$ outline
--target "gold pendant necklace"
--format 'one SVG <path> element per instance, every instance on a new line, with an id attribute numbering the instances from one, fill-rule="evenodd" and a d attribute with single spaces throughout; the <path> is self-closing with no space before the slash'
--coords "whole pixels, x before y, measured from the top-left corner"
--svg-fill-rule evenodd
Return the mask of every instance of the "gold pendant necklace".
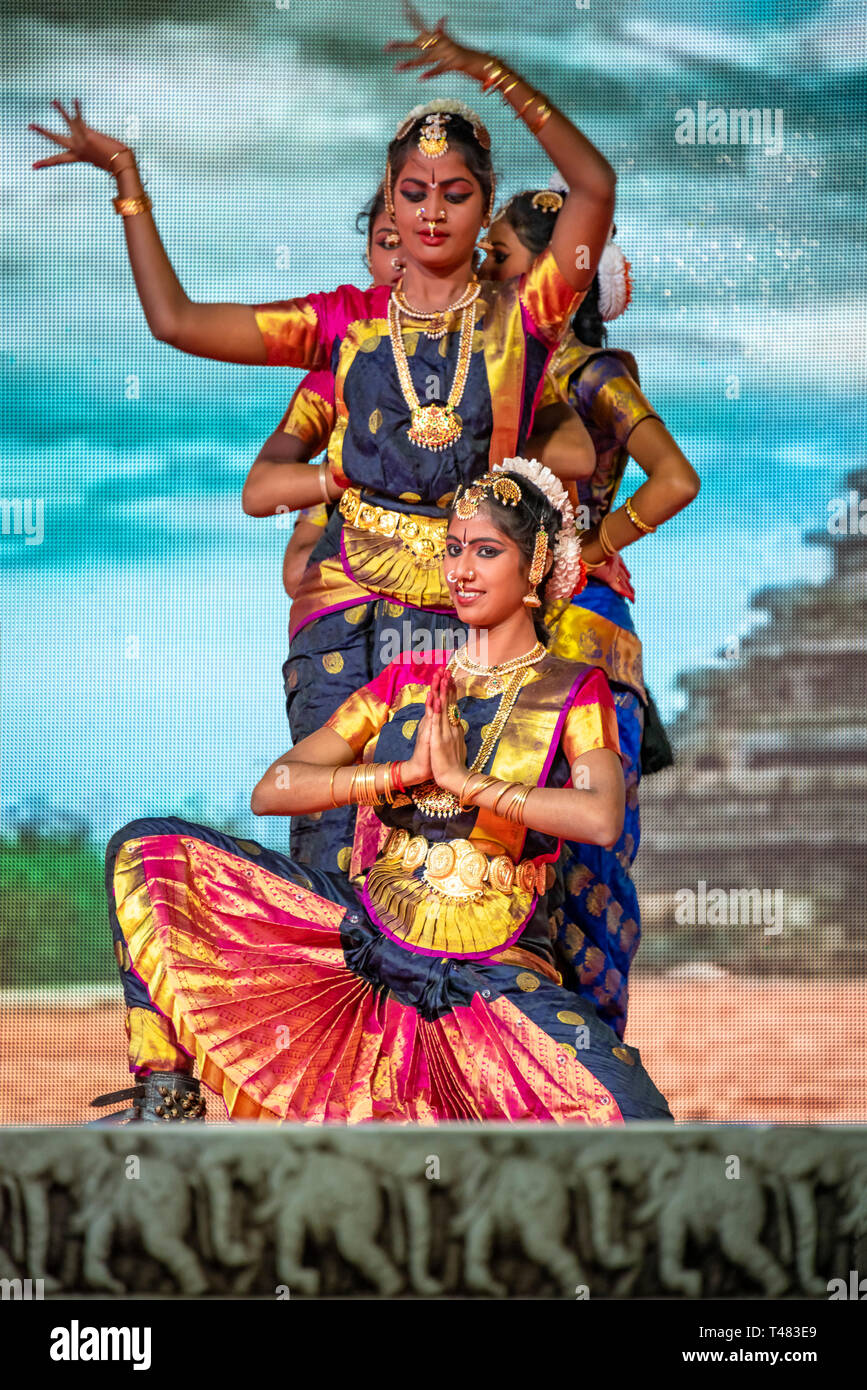
<path id="1" fill-rule="evenodd" d="M 462 420 L 455 410 L 463 396 L 469 371 L 475 322 L 475 311 L 472 303 L 463 308 L 462 313 L 457 367 L 453 384 L 446 404 L 431 402 L 422 407 L 413 385 L 400 325 L 400 311 L 392 291 L 388 311 L 389 333 L 398 377 L 402 393 L 411 413 L 411 424 L 407 431 L 408 437 L 416 446 L 438 452 L 455 443 L 462 435 Z"/>

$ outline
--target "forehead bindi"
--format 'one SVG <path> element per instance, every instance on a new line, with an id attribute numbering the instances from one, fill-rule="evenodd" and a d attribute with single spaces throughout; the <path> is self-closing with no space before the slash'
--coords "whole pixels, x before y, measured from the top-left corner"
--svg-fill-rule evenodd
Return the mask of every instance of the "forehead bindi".
<path id="1" fill-rule="evenodd" d="M 451 153 L 441 157 L 434 162 L 424 158 L 417 151 L 413 151 L 406 160 L 400 175 L 400 181 L 410 180 L 428 187 L 451 185 L 457 188 L 463 185 L 472 188 L 478 186 L 464 161 L 459 155 Z"/>

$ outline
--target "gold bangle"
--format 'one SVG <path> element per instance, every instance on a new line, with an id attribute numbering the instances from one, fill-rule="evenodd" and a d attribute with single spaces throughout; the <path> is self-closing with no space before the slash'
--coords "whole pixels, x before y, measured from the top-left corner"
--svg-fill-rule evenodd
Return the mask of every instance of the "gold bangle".
<path id="1" fill-rule="evenodd" d="M 382 795 L 389 806 L 394 806 L 394 793 L 395 789 L 392 779 L 392 771 L 394 767 L 394 762 L 387 762 L 381 765 L 384 769 L 384 786 Z"/>
<path id="2" fill-rule="evenodd" d="M 515 818 L 513 812 L 515 805 L 519 803 L 522 795 L 522 785 L 517 783 L 512 785 L 515 789 L 515 794 L 505 807 L 503 813 L 504 818 L 514 822 Z"/>
<path id="3" fill-rule="evenodd" d="M 600 522 L 597 532 L 597 540 L 607 558 L 611 558 L 618 553 L 617 547 L 615 547 L 607 536 L 606 525 L 609 517 L 605 516 Z"/>
<path id="4" fill-rule="evenodd" d="M 628 518 L 636 528 L 644 534 L 648 534 L 652 533 L 657 529 L 657 525 L 649 525 L 641 519 L 635 510 L 632 504 L 633 498 L 631 497 L 625 501 L 624 505 Z"/>
<path id="5" fill-rule="evenodd" d="M 516 75 L 507 87 L 502 88 L 501 95 L 505 98 L 507 98 L 512 89 L 517 85 L 520 80 Z"/>
<path id="6" fill-rule="evenodd" d="M 486 93 L 507 74 L 508 70 L 502 66 L 497 62 L 494 69 L 484 81 L 482 85 L 482 92 Z"/>
<path id="7" fill-rule="evenodd" d="M 109 163 L 111 163 L 122 154 L 125 153 L 133 154 L 133 151 L 128 147 L 123 147 L 114 153 L 110 158 Z"/>
<path id="8" fill-rule="evenodd" d="M 518 80 L 515 74 L 507 68 L 503 68 L 497 75 L 483 90 L 489 94 L 498 88 L 501 83 L 511 78 L 516 82 Z"/>
<path id="9" fill-rule="evenodd" d="M 379 805 L 382 794 L 377 791 L 376 782 L 377 771 L 379 770 L 380 764 L 370 763 L 369 792 L 369 805 L 374 806 Z"/>
<path id="10" fill-rule="evenodd" d="M 524 808 L 530 794 L 535 788 L 531 785 L 527 785 L 509 805 L 508 810 L 509 818 L 515 822 L 518 826 L 524 826 Z"/>
<path id="11" fill-rule="evenodd" d="M 540 94 L 535 90 L 533 90 L 531 95 L 516 113 L 516 119 L 523 117 L 523 114 L 526 109 L 535 99 Z"/>
<path id="12" fill-rule="evenodd" d="M 472 768 L 468 773 L 463 782 L 460 790 L 458 794 L 458 801 L 462 809 L 467 809 L 464 805 L 464 794 L 468 783 L 472 777 L 478 775 Z"/>
<path id="13" fill-rule="evenodd" d="M 364 794 L 364 804 L 371 805 L 377 804 L 378 797 L 376 786 L 376 777 L 377 765 L 373 763 L 365 765 Z"/>
<path id="14" fill-rule="evenodd" d="M 318 472 L 320 488 L 323 501 L 327 506 L 331 500 L 328 493 L 327 486 L 327 464 L 324 462 L 319 465 Z"/>
<path id="15" fill-rule="evenodd" d="M 116 212 L 125 217 L 133 216 L 150 210 L 152 206 L 151 198 L 145 193 L 139 197 L 130 198 L 118 197 L 113 198 L 112 202 Z"/>
<path id="16" fill-rule="evenodd" d="M 492 811 L 494 815 L 498 814 L 498 806 L 504 795 L 509 791 L 517 788 L 519 784 L 507 781 L 503 789 L 496 798 L 492 806 Z"/>
<path id="17" fill-rule="evenodd" d="M 538 134 L 552 114 L 552 107 L 544 97 L 541 109 L 536 125 L 530 127 L 531 132 L 534 136 Z"/>
<path id="18" fill-rule="evenodd" d="M 337 773 L 342 765 L 338 765 L 333 769 L 330 780 L 329 793 L 332 807 L 337 808 L 338 804 L 334 795 L 334 781 Z"/>
<path id="19" fill-rule="evenodd" d="M 359 779 L 359 804 L 364 805 L 369 804 L 370 788 L 370 774 L 371 764 L 362 764 Z"/>
<path id="20" fill-rule="evenodd" d="M 490 774 L 477 774 L 470 774 L 481 776 L 481 780 L 469 793 L 471 804 L 475 804 L 475 798 L 483 792 L 499 782 L 500 779 Z"/>
<path id="21" fill-rule="evenodd" d="M 523 823 L 521 816 L 522 807 L 533 787 L 519 785 L 519 789 L 513 799 L 509 803 L 505 810 L 505 817 L 517 825 L 522 825 Z"/>
<path id="22" fill-rule="evenodd" d="M 349 804 L 358 804 L 355 791 L 356 783 L 361 766 L 360 764 L 356 764 L 353 769 L 349 789 Z"/>

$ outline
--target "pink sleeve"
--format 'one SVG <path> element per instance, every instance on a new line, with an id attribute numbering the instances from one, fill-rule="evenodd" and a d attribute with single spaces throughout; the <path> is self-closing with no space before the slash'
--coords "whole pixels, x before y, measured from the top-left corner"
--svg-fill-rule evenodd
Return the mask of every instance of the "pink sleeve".
<path id="1" fill-rule="evenodd" d="M 343 285 L 332 291 L 282 301 L 253 305 L 256 321 L 265 344 L 267 365 L 300 367 L 319 372 L 330 372 L 332 352 L 335 342 L 343 337 L 352 320 L 370 318 L 378 290 L 386 287 L 377 287 L 369 291 L 360 291 L 355 286 Z"/>
<path id="2" fill-rule="evenodd" d="M 597 748 L 608 748 L 621 756 L 615 705 L 609 684 L 603 671 L 595 667 L 583 682 L 576 694 L 566 719 L 561 740 L 562 746 L 571 766 L 582 754 Z"/>

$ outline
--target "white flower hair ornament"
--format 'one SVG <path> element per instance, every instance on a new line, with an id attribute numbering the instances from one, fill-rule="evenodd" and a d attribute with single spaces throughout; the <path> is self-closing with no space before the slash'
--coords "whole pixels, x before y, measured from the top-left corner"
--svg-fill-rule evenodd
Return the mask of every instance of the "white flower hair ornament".
<path id="1" fill-rule="evenodd" d="M 586 572 L 581 555 L 581 543 L 576 527 L 574 509 L 566 491 L 552 471 L 538 461 L 516 457 L 494 464 L 491 471 L 493 475 L 504 472 L 524 477 L 539 489 L 562 518 L 561 528 L 554 540 L 553 553 L 553 566 L 544 592 L 547 603 L 570 598 L 584 588 L 586 583 Z"/>

